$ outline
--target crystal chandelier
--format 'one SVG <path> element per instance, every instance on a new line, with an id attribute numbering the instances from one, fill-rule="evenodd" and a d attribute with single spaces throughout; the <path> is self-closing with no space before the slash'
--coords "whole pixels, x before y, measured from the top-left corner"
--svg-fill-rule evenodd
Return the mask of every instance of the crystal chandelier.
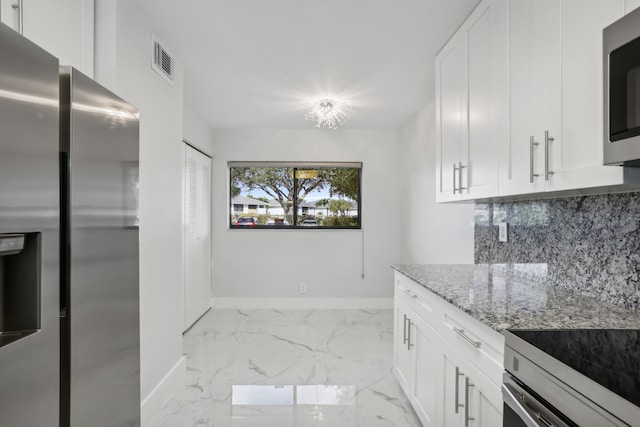
<path id="1" fill-rule="evenodd" d="M 345 104 L 334 99 L 324 98 L 317 102 L 310 105 L 305 112 L 305 119 L 316 122 L 316 128 L 336 129 L 345 121 L 350 117 L 350 110 Z"/>

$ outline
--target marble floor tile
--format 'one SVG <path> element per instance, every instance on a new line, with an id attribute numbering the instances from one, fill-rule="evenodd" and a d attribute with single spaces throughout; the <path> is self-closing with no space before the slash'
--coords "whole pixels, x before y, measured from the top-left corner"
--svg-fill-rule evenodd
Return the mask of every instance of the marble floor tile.
<path id="1" fill-rule="evenodd" d="M 420 422 L 392 374 L 393 311 L 385 310 L 211 310 L 184 335 L 184 349 L 187 359 L 187 385 L 154 416 L 147 427 L 389 427 L 420 427 Z"/>

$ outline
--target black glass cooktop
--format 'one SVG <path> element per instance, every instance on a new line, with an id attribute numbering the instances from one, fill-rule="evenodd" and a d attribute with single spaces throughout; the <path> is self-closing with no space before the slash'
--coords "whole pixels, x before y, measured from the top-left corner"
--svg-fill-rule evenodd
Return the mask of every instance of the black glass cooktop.
<path id="1" fill-rule="evenodd" d="M 636 405 L 640 407 L 640 330 L 585 330 L 511 330 L 510 332 L 596 382 Z"/>

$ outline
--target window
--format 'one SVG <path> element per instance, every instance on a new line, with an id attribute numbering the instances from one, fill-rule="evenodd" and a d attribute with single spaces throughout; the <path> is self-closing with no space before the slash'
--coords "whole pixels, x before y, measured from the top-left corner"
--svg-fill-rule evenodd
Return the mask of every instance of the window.
<path id="1" fill-rule="evenodd" d="M 361 163 L 284 163 L 262 162 L 229 162 L 230 183 L 229 222 L 231 228 L 244 229 L 252 228 L 321 229 L 361 229 Z"/>

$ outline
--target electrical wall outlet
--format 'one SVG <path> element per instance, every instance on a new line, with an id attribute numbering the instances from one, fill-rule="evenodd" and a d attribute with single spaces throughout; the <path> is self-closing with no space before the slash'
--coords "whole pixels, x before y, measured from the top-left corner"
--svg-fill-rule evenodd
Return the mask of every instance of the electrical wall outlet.
<path id="1" fill-rule="evenodd" d="M 307 292 L 307 284 L 305 283 L 301 283 L 300 286 L 299 292 L 302 294 L 306 294 Z"/>
<path id="2" fill-rule="evenodd" d="M 502 222 L 500 223 L 499 224 L 499 241 L 502 242 L 508 242 L 509 238 L 508 233 L 508 223 L 506 222 Z"/>

